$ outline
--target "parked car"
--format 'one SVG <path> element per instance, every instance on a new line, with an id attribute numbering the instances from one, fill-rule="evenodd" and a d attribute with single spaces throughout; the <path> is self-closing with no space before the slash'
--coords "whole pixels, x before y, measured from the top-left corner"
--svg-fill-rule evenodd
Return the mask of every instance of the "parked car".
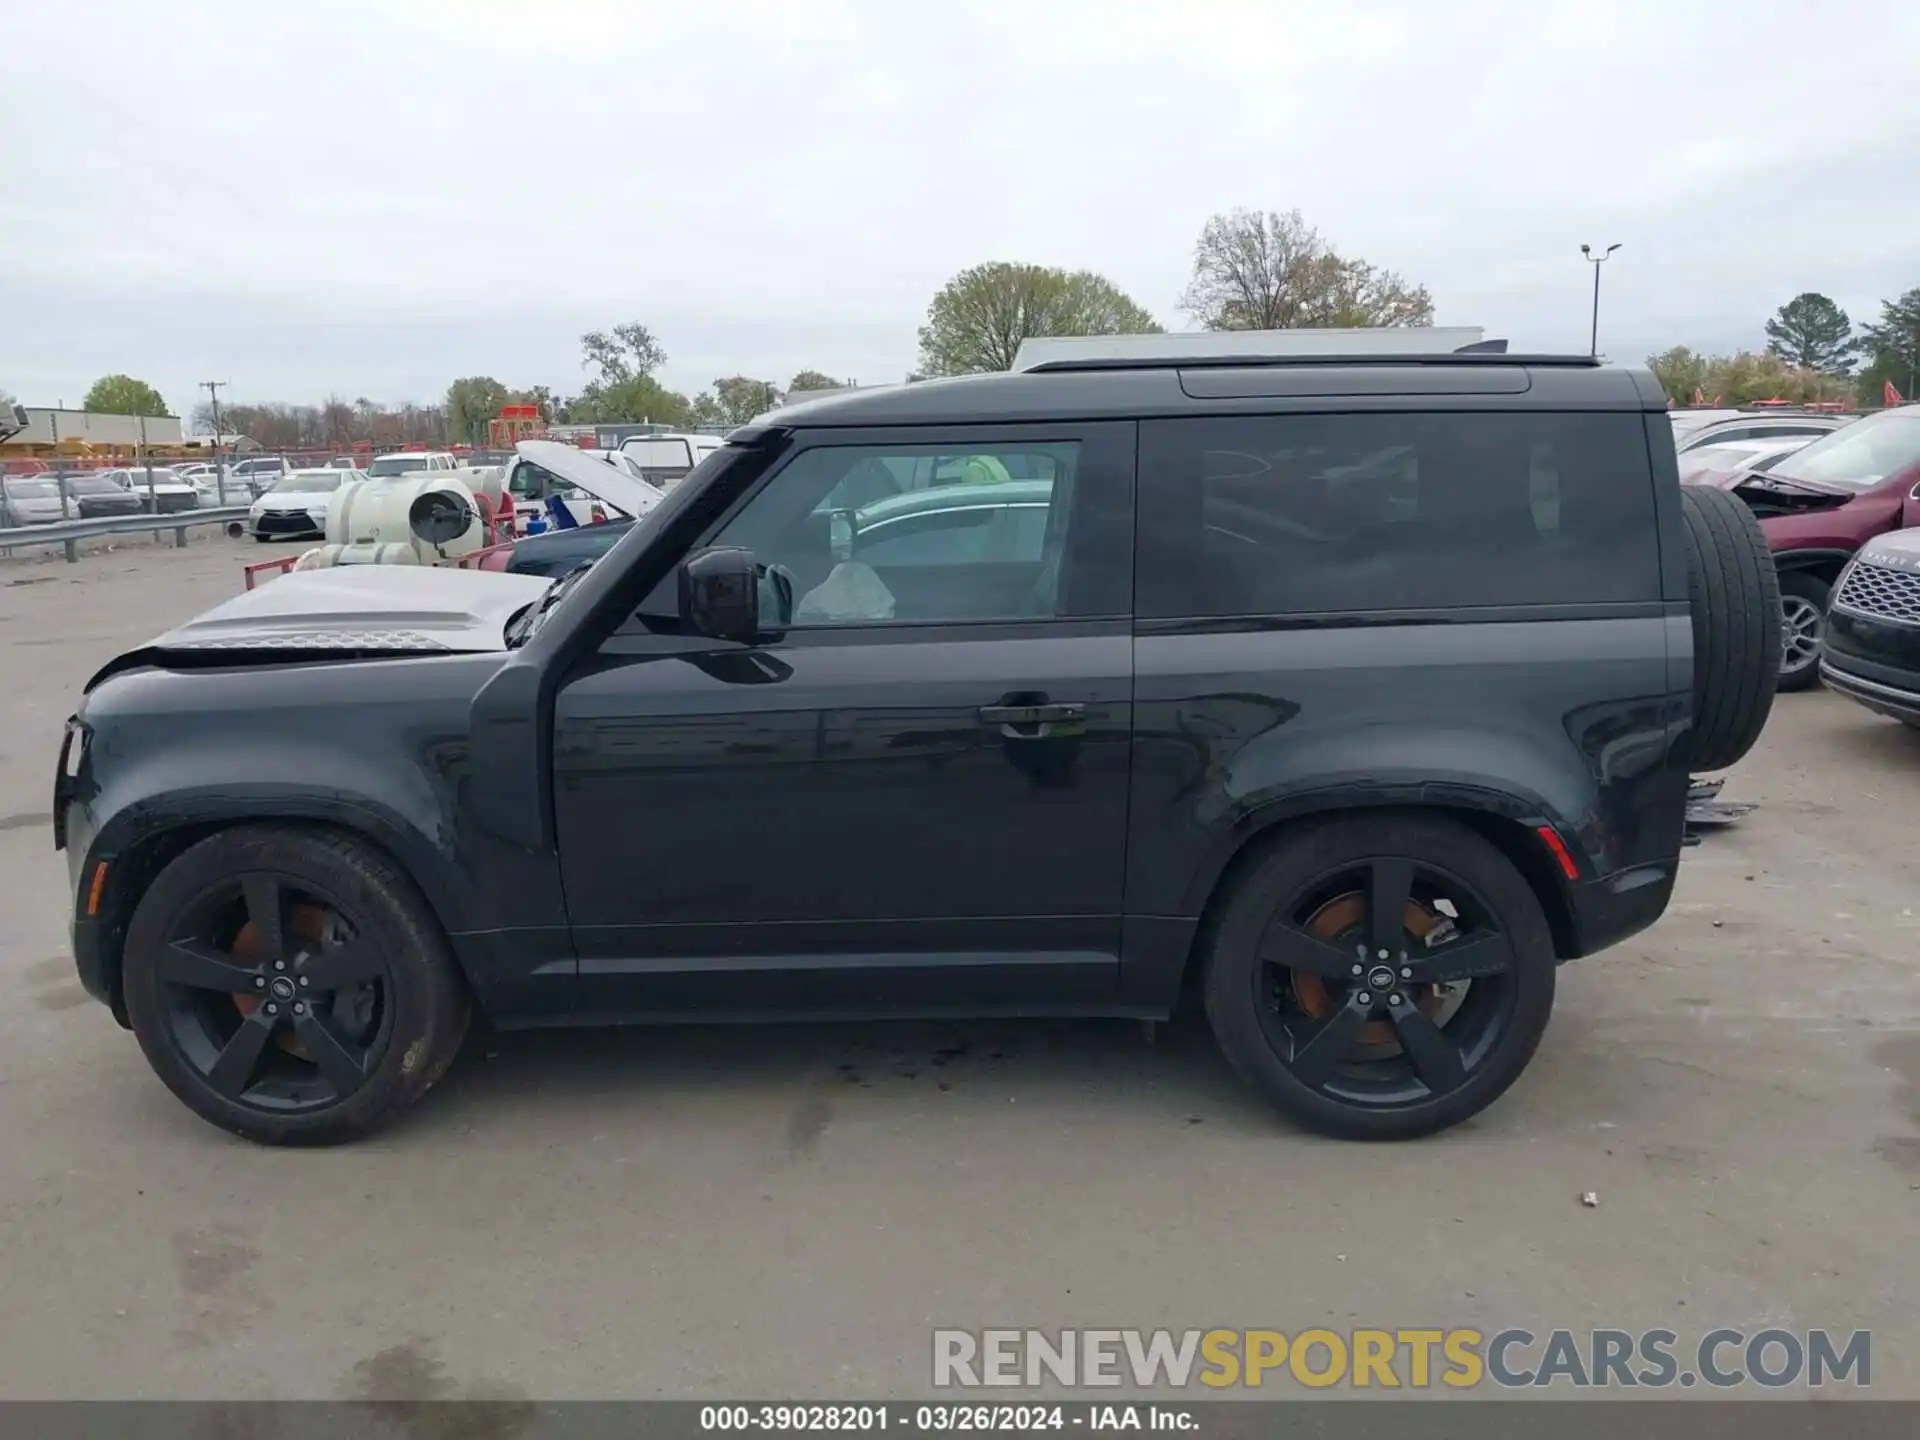
<path id="1" fill-rule="evenodd" d="M 566 507 L 566 529 L 611 520 L 623 526 L 636 514 L 652 509 L 665 485 L 647 477 L 641 465 L 621 452 L 526 440 L 504 466 L 504 492 L 514 508 L 513 521 L 516 534 L 565 532 L 554 529 L 555 522 L 563 519 L 554 512 L 556 502 Z"/>
<path id="2" fill-rule="evenodd" d="M 1821 678 L 1833 690 L 1874 711 L 1920 730 L 1920 529 L 1907 529 L 1877 536 L 1866 543 L 1841 574 L 1830 607 L 1820 663 Z"/>
<path id="3" fill-rule="evenodd" d="M 235 476 L 227 467 L 208 462 L 193 462 L 172 467 L 179 478 L 195 487 L 202 505 L 235 505 L 254 498 L 252 489 L 244 479 Z"/>
<path id="4" fill-rule="evenodd" d="M 448 452 L 393 452 L 373 458 L 365 467 L 365 475 L 370 478 L 392 477 L 423 472 L 453 471 L 462 468 L 457 458 Z"/>
<path id="5" fill-rule="evenodd" d="M 248 514 L 247 529 L 260 543 L 277 538 L 324 536 L 330 506 L 337 492 L 352 476 L 351 472 L 327 468 L 290 471 L 253 503 Z"/>
<path id="6" fill-rule="evenodd" d="M 191 485 L 181 480 L 170 467 L 158 466 L 150 467 L 141 466 L 95 472 L 128 493 L 137 497 L 145 510 L 152 513 L 176 513 L 196 508 L 200 503 L 199 492 Z"/>
<path id="7" fill-rule="evenodd" d="M 1784 439 L 1730 441 L 1681 450 L 1677 458 L 1682 481 L 1690 481 L 1709 474 L 1735 474 L 1749 471 L 1762 472 L 1770 470 L 1781 460 L 1810 443 L 1811 437 L 1798 436 Z"/>
<path id="8" fill-rule="evenodd" d="M 57 480 L 50 476 L 32 476 L 0 475 L 0 528 L 14 528 L 80 518 L 81 512 L 76 500 L 63 497 Z"/>
<path id="9" fill-rule="evenodd" d="M 228 467 L 229 481 L 237 480 L 247 488 L 249 494 L 256 498 L 265 493 L 294 468 L 283 456 L 255 456 L 231 462 Z"/>
<path id="10" fill-rule="evenodd" d="M 644 477 L 663 490 L 671 488 L 691 473 L 701 460 L 716 452 L 723 442 L 720 437 L 709 435 L 662 433 L 631 437 L 621 442 L 620 451 L 641 467 Z"/>
<path id="11" fill-rule="evenodd" d="M 1521 1075 L 1548 1025 L 1558 965 L 1640 932 L 1665 910 L 1680 861 L 1690 772 L 1737 761 L 1765 723 L 1780 653 L 1769 552 L 1750 511 L 1724 491 L 1677 485 L 1663 396 L 1650 375 L 1590 360 L 1434 354 L 1432 362 L 1103 359 L 845 394 L 737 431 L 596 562 L 560 579 L 395 563 L 290 573 L 107 663 L 88 683 L 55 765 L 54 843 L 68 854 L 76 966 L 176 1095 L 207 1120 L 262 1142 L 319 1143 L 360 1135 L 420 1097 L 452 1063 L 474 1009 L 500 1024 L 992 1014 L 1167 1016 L 1191 980 L 1226 1057 L 1276 1107 L 1316 1131 L 1382 1140 L 1437 1131 L 1485 1108 Z"/>
<path id="12" fill-rule="evenodd" d="M 1669 410 L 1668 415 L 1677 447 L 1690 435 L 1702 427 L 1726 420 L 1740 417 L 1744 413 L 1737 408 L 1709 407 L 1689 407 Z"/>
<path id="13" fill-rule="evenodd" d="M 1770 408 L 1742 411 L 1692 426 L 1676 438 L 1676 449 L 1683 454 L 1700 447 L 1738 441 L 1763 441 L 1794 438 L 1810 441 L 1850 424 L 1856 416 L 1826 412 Z"/>
<path id="14" fill-rule="evenodd" d="M 136 495 L 100 472 L 69 472 L 60 478 L 64 485 L 65 493 L 75 501 L 79 518 L 95 518 L 140 514 L 146 509 L 145 495 Z"/>
<path id="15" fill-rule="evenodd" d="M 1785 651 L 1778 681 L 1782 689 L 1799 690 L 1816 685 L 1832 587 L 1844 566 L 1866 541 L 1887 531 L 1920 522 L 1913 495 L 1920 482 L 1920 405 L 1910 405 L 1869 414 L 1776 462 L 1770 469 L 1710 477 L 1701 481 L 1729 491 L 1747 502 L 1759 519 L 1776 558 L 1784 620 L 1782 635 Z"/>

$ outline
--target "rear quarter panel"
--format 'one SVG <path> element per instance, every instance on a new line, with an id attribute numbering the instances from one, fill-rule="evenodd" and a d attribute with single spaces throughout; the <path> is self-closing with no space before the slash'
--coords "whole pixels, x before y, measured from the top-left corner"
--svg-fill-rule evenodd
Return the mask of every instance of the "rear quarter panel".
<path id="1" fill-rule="evenodd" d="M 1671 754 L 1679 736 L 1669 685 L 1669 648 L 1686 646 L 1686 619 L 1644 615 L 1636 618 L 1287 629 L 1210 635 L 1142 635 L 1136 642 L 1136 749 L 1128 884 L 1130 913 L 1195 916 L 1227 861 L 1249 833 L 1285 816 L 1370 804 L 1448 804 L 1556 827 L 1589 879 L 1676 856 L 1680 836 L 1671 819 L 1683 801 L 1687 775 Z"/>

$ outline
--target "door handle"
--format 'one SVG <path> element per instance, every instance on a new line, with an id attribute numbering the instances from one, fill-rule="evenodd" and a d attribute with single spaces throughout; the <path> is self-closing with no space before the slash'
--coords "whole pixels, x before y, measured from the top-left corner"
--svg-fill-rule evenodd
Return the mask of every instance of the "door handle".
<path id="1" fill-rule="evenodd" d="M 1056 727 L 1076 726 L 1085 719 L 1086 706 L 1076 702 L 981 706 L 977 714 L 983 724 L 998 726 L 1005 737 L 1020 739 L 1045 738 L 1056 733 Z"/>

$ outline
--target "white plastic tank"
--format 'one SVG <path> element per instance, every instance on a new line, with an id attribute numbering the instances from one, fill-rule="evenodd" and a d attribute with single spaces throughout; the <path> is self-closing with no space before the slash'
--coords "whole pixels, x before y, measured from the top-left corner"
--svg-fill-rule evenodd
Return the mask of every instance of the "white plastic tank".
<path id="1" fill-rule="evenodd" d="M 423 564 L 416 545 L 393 543 L 349 544 L 329 543 L 305 552 L 294 564 L 295 571 L 358 564 Z"/>
<path id="2" fill-rule="evenodd" d="M 477 471 L 459 472 L 415 473 L 399 477 L 361 480 L 343 486 L 330 507 L 326 531 L 328 546 L 377 547 L 391 554 L 397 546 L 412 550 L 416 563 L 434 564 L 443 554 L 450 559 L 484 547 L 487 535 L 474 497 L 475 489 L 499 494 L 499 476 L 488 477 Z M 414 538 L 409 523 L 409 509 L 420 494 L 442 492 L 460 497 L 473 509 L 475 518 L 466 532 L 437 551 Z"/>

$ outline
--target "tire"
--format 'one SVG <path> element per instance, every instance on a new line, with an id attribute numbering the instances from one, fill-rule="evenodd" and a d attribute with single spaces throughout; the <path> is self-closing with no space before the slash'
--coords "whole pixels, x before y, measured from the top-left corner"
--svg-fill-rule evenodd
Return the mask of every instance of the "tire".
<path id="1" fill-rule="evenodd" d="M 325 1145 L 358 1138 L 392 1119 L 435 1084 L 457 1054 L 469 1015 L 468 994 L 439 923 L 408 877 L 380 851 L 348 834 L 288 826 L 249 826 L 223 831 L 191 847 L 162 870 L 137 906 L 129 926 L 122 969 L 128 1019 L 153 1070 L 175 1095 L 208 1122 L 251 1140 L 274 1145 Z M 276 931 L 285 938 L 277 951 L 258 937 Z"/>
<path id="2" fill-rule="evenodd" d="M 1740 760 L 1757 740 L 1769 715 L 1782 657 L 1780 585 L 1767 541 L 1749 507 L 1728 492 L 1690 485 L 1680 487 L 1687 532 L 1689 594 L 1694 648 L 1691 768 L 1701 771 L 1723 770 Z"/>
<path id="3" fill-rule="evenodd" d="M 1781 691 L 1805 691 L 1819 686 L 1819 653 L 1823 642 L 1831 587 L 1817 576 L 1806 571 L 1791 571 L 1779 577 L 1780 602 L 1782 613 L 1782 657 L 1777 689 Z"/>
<path id="4" fill-rule="evenodd" d="M 1235 882 L 1208 940 L 1203 994 L 1210 1025 L 1227 1060 L 1283 1114 L 1314 1132 L 1345 1139 L 1400 1141 L 1444 1130 L 1480 1112 L 1508 1089 L 1528 1064 L 1549 1021 L 1555 988 L 1556 952 L 1539 899 L 1512 863 L 1480 835 L 1450 820 L 1401 811 L 1326 820 L 1284 832 Z M 1466 927 L 1450 945 L 1426 946 L 1403 922 L 1410 913 L 1441 918 L 1431 899 L 1444 893 Z M 1476 959 L 1503 967 L 1466 977 L 1465 997 L 1451 1012 L 1425 977 L 1395 978 L 1398 961 L 1438 976 L 1470 967 Z M 1414 874 L 1408 897 L 1432 892 L 1399 907 L 1402 924 L 1374 925 L 1374 895 L 1396 893 L 1390 874 L 1403 864 Z M 1376 950 L 1356 977 L 1366 945 L 1392 933 L 1408 948 L 1383 967 Z M 1347 1028 L 1356 1037 L 1324 1078 L 1313 1072 L 1329 1038 L 1338 1046 Z M 1365 917 L 1332 941 L 1321 918 L 1357 905 Z M 1332 895 L 1313 912 L 1311 933 L 1296 923 L 1315 899 Z M 1349 875 L 1365 892 L 1357 902 L 1345 889 Z"/>

